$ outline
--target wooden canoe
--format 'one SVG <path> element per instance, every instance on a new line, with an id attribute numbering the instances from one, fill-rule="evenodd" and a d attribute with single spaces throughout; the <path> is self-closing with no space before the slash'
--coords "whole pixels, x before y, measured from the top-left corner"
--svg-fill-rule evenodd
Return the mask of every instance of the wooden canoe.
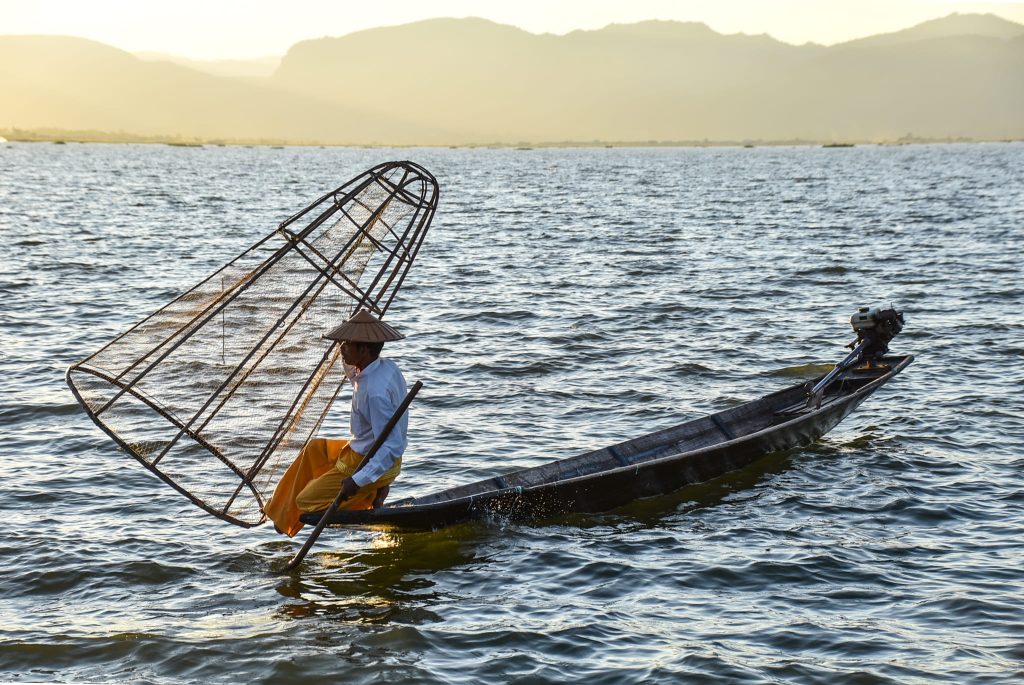
<path id="1" fill-rule="evenodd" d="M 767 454 L 808 445 L 831 430 L 867 398 L 912 362 L 914 356 L 886 356 L 871 366 L 860 365 L 843 371 L 824 393 L 820 406 L 809 405 L 804 384 L 795 385 L 733 408 L 591 452 L 415 498 L 402 499 L 376 510 L 338 511 L 329 520 L 330 525 L 386 526 L 425 531 L 469 520 L 535 520 L 573 512 L 601 512 L 623 505 L 636 499 L 670 493 L 685 486 L 702 483 L 745 467 Z M 319 522 L 320 512 L 302 515 L 306 524 Z"/>

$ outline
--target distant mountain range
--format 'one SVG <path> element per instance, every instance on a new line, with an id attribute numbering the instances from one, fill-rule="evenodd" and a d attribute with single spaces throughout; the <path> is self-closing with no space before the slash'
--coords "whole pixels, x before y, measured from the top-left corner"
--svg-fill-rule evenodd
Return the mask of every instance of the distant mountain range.
<path id="1" fill-rule="evenodd" d="M 237 77 L 271 77 L 281 63 L 281 56 L 270 56 L 262 58 L 244 59 L 198 60 L 163 53 L 149 52 L 135 53 L 135 56 L 147 61 L 168 62 L 189 68 L 216 76 Z"/>
<path id="2" fill-rule="evenodd" d="M 16 138 L 20 130 L 104 131 L 110 137 L 219 141 L 348 144 L 439 144 L 750 141 L 891 141 L 906 137 L 995 139 L 1024 138 L 1024 26 L 990 15 L 952 15 L 901 31 L 830 46 L 785 44 L 765 35 L 720 35 L 703 24 L 651 21 L 559 35 L 538 35 L 480 19 L 438 19 L 297 43 L 272 74 L 240 64 L 218 66 L 152 61 L 85 39 L 49 36 L 0 36 L 0 134 Z"/>

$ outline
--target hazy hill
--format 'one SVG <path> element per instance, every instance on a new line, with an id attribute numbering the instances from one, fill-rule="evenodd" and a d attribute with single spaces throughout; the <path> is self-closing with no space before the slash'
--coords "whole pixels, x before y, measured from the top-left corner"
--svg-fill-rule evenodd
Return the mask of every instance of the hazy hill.
<path id="1" fill-rule="evenodd" d="M 169 54 L 150 52 L 135 53 L 136 57 L 146 61 L 168 62 L 216 76 L 229 77 L 253 78 L 270 77 L 280 65 L 281 57 L 277 56 L 249 59 L 196 60 Z"/>
<path id="2" fill-rule="evenodd" d="M 961 15 L 955 13 L 944 18 L 927 21 L 910 28 L 895 32 L 873 36 L 844 43 L 844 46 L 870 47 L 899 44 L 931 39 L 964 36 L 979 36 L 988 38 L 1011 39 L 1024 35 L 1024 26 L 991 14 L 977 14 Z"/>
<path id="3" fill-rule="evenodd" d="M 892 139 L 907 133 L 928 137 L 1020 137 L 1024 132 L 1024 39 L 1008 41 L 977 36 L 956 36 L 852 50 L 834 49 L 819 59 L 793 70 L 788 76 L 768 80 L 755 92 L 766 106 L 761 112 L 764 121 L 774 123 L 780 136 L 784 130 L 796 132 L 795 121 L 787 121 L 794 111 L 801 113 L 800 131 L 809 131 L 813 137 L 883 138 Z M 778 91 L 787 93 L 787 102 L 782 103 L 770 96 Z"/>
<path id="4" fill-rule="evenodd" d="M 715 135 L 710 126 L 717 113 L 704 110 L 711 94 L 747 86 L 753 73 L 783 72 L 815 54 L 762 36 L 721 36 L 700 23 L 650 22 L 624 26 L 613 25 L 599 31 L 576 31 L 565 36 L 539 35 L 482 20 L 435 19 L 398 27 L 367 30 L 346 36 L 298 43 L 286 54 L 274 80 L 283 88 L 335 98 L 338 102 L 357 102 L 377 112 L 405 109 L 429 121 L 444 121 L 478 143 L 493 140 L 518 141 L 692 139 Z"/>
<path id="5" fill-rule="evenodd" d="M 0 92 L 4 95 L 0 111 L 0 128 L 53 128 L 75 130 L 99 130 L 144 135 L 210 139 L 324 141 L 340 143 L 389 140 L 399 127 L 405 135 L 435 135 L 430 129 L 403 121 L 400 125 L 377 113 L 370 114 L 311 95 L 281 93 L 267 80 L 221 78 L 169 63 L 144 61 L 128 53 L 95 42 L 77 38 L 44 36 L 0 36 Z"/>
<path id="6" fill-rule="evenodd" d="M 721 35 L 701 24 L 654 21 L 556 35 L 538 35 L 480 19 L 439 19 L 296 43 L 272 77 L 239 79 L 215 76 L 177 65 L 146 61 L 99 44 L 72 38 L 0 36 L 0 128 L 57 127 L 228 139 L 270 139 L 340 143 L 447 144 L 451 143 L 675 140 L 896 139 L 908 133 L 923 137 L 1024 138 L 1024 26 L 988 15 L 953 15 L 902 31 L 830 47 L 786 45 L 767 36 Z"/>
<path id="7" fill-rule="evenodd" d="M 1005 37 L 1024 33 L 1024 26 L 986 15 L 954 15 L 904 31 L 827 48 L 784 44 L 766 36 L 720 35 L 701 24 L 650 22 L 571 33 L 565 36 L 537 35 L 480 20 L 436 20 L 299 43 L 285 57 L 274 79 L 283 88 L 356 102 L 381 113 L 404 107 L 428 121 L 448 123 L 471 140 L 688 140 L 897 138 L 910 132 L 920 136 L 1010 137 L 1024 135 L 1024 53 L 1019 42 Z M 373 87 L 327 89 L 329 83 L 343 84 L 349 74 L 360 84 L 373 83 Z"/>

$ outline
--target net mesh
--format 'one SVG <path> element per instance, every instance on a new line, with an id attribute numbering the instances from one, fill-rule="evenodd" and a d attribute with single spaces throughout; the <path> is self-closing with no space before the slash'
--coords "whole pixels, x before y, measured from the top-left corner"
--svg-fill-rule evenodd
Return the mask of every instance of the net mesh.
<path id="1" fill-rule="evenodd" d="M 90 417 L 120 445 L 161 478 L 211 514 L 247 527 L 264 521 L 262 509 L 282 473 L 317 430 L 345 380 L 338 345 L 322 339 L 323 334 L 363 306 L 382 317 L 398 291 L 430 225 L 439 195 L 435 178 L 423 168 L 409 162 L 392 162 L 370 169 L 307 207 L 219 270 L 68 371 L 68 383 Z"/>

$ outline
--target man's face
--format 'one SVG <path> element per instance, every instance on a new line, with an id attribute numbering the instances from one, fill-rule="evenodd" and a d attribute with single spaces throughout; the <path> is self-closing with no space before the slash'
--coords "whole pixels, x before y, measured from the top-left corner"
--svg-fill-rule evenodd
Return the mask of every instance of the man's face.
<path id="1" fill-rule="evenodd" d="M 349 341 L 343 341 L 341 347 L 341 352 L 344 363 L 362 369 L 365 365 L 367 354 L 365 346 L 360 343 Z"/>

